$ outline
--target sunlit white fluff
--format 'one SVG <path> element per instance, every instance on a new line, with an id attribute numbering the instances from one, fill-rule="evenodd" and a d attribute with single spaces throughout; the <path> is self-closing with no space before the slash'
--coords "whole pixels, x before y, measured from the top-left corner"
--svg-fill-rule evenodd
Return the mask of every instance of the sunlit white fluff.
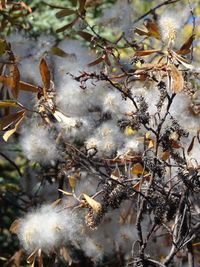
<path id="1" fill-rule="evenodd" d="M 44 164 L 49 164 L 53 162 L 54 160 L 58 159 L 58 150 L 57 150 L 54 137 L 51 134 L 48 128 L 43 126 L 37 125 L 33 125 L 35 126 L 24 128 L 23 132 L 20 139 L 22 150 L 25 156 L 30 160 L 31 160 Z"/>
<path id="2" fill-rule="evenodd" d="M 161 34 L 162 40 L 167 44 L 174 43 L 176 37 L 177 31 L 178 30 L 180 26 L 180 22 L 178 18 L 177 20 L 177 14 L 176 14 L 173 12 L 166 12 L 162 14 L 160 18 L 159 23 Z"/>
<path id="3" fill-rule="evenodd" d="M 85 141 L 86 147 L 88 149 L 92 149 L 90 148 L 95 147 L 98 151 L 97 155 L 100 156 L 111 156 L 116 150 L 119 147 L 123 144 L 123 134 L 120 130 L 115 121 L 110 120 L 104 123 L 96 129 L 96 131 L 94 135 L 90 137 Z"/>
<path id="4" fill-rule="evenodd" d="M 75 215 L 70 211 L 57 206 L 45 205 L 41 207 L 26 214 L 24 218 L 20 220 L 18 236 L 21 243 L 25 250 L 29 252 L 33 251 L 37 248 L 41 248 L 45 252 L 49 252 L 55 249 L 60 247 L 71 240 L 76 239 L 77 233 L 80 229 L 81 226 L 79 221 Z"/>
<path id="5" fill-rule="evenodd" d="M 110 91 L 110 90 L 106 93 L 108 94 L 105 94 L 103 102 L 103 111 L 111 113 L 113 117 L 115 117 L 119 118 L 127 112 L 135 111 L 135 108 L 131 100 L 130 99 L 126 99 L 126 100 L 122 98 L 122 94 L 120 92 L 116 91 Z"/>

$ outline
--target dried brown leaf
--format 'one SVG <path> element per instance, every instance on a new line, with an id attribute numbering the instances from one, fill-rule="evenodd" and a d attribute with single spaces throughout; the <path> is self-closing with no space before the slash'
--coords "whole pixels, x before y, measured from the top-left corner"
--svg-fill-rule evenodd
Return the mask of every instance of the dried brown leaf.
<path id="1" fill-rule="evenodd" d="M 183 91 L 184 87 L 184 80 L 182 74 L 175 66 L 176 65 L 170 64 L 170 75 L 172 79 L 171 84 L 171 88 L 173 92 L 177 94 L 178 93 Z"/>
<path id="2" fill-rule="evenodd" d="M 25 110 L 24 113 L 20 116 L 22 117 L 18 119 L 13 128 L 7 131 L 3 134 L 3 138 L 6 143 L 7 141 L 12 134 L 15 133 L 18 127 L 23 120 L 25 115 Z"/>
<path id="3" fill-rule="evenodd" d="M 10 71 L 11 83 L 10 88 L 11 86 L 11 92 L 14 98 L 16 99 L 18 97 L 18 93 L 19 89 L 18 86 L 20 79 L 20 74 L 18 69 L 16 65 L 17 64 L 11 64 L 9 65 Z"/>
<path id="4" fill-rule="evenodd" d="M 194 146 L 194 142 L 196 138 L 196 137 L 195 135 L 192 139 L 192 140 L 187 150 L 187 154 L 190 155 Z"/>
<path id="5" fill-rule="evenodd" d="M 58 191 L 63 193 L 64 194 L 68 196 L 73 196 L 73 194 L 69 192 L 65 191 L 61 189 L 58 189 Z"/>
<path id="6" fill-rule="evenodd" d="M 84 11 L 85 8 L 86 0 L 79 0 L 79 8 L 80 12 Z"/>
<path id="7" fill-rule="evenodd" d="M 55 55 L 62 57 L 67 57 L 76 59 L 76 55 L 75 54 L 71 54 L 67 53 L 61 49 L 57 47 L 52 47 L 51 50 L 51 52 Z"/>
<path id="8" fill-rule="evenodd" d="M 76 180 L 74 176 L 70 175 L 68 175 L 68 179 L 70 187 L 73 189 L 75 188 L 76 184 Z"/>
<path id="9" fill-rule="evenodd" d="M 68 266 L 71 266 L 73 261 L 72 260 L 72 259 L 66 247 L 61 247 L 60 250 L 60 254 L 68 264 Z"/>
<path id="10" fill-rule="evenodd" d="M 60 18 L 71 15 L 76 13 L 76 11 L 75 10 L 71 10 L 71 9 L 66 8 L 56 13 L 56 17 L 59 18 Z"/>
<path id="11" fill-rule="evenodd" d="M 190 52 L 190 48 L 195 38 L 195 35 L 194 34 L 190 36 L 184 43 L 179 50 L 176 51 L 176 53 L 184 55 Z"/>
<path id="12" fill-rule="evenodd" d="M 75 23 L 77 19 L 78 18 L 75 19 L 70 23 L 56 30 L 57 33 L 65 31 L 67 29 L 72 27 Z"/>
<path id="13" fill-rule="evenodd" d="M 157 24 L 149 20 L 144 24 L 148 31 L 148 36 L 154 37 L 160 39 L 160 33 L 159 28 Z"/>
<path id="14" fill-rule="evenodd" d="M 18 84 L 18 90 L 29 91 L 34 92 L 38 92 L 40 91 L 40 87 L 39 89 L 38 87 L 22 81 L 19 81 Z M 11 87 L 12 83 L 12 79 L 11 77 L 1 76 L 0 77 L 0 82 L 1 82 L 6 86 L 7 86 Z"/>
<path id="15" fill-rule="evenodd" d="M 134 55 L 135 56 L 145 56 L 158 52 L 162 50 L 158 49 L 151 49 L 153 50 L 148 50 L 136 51 Z"/>
<path id="16" fill-rule="evenodd" d="M 40 73 L 42 78 L 43 84 L 45 89 L 49 89 L 50 87 L 50 79 L 51 81 L 50 71 L 46 62 L 44 59 L 41 59 L 39 66 Z"/>
<path id="17" fill-rule="evenodd" d="M 101 203 L 98 202 L 93 199 L 86 194 L 83 194 L 83 196 L 87 202 L 92 208 L 94 211 L 98 212 L 101 208 Z"/>
<path id="18" fill-rule="evenodd" d="M 135 163 L 133 166 L 131 172 L 132 170 L 132 174 L 144 174 L 144 175 L 148 174 L 148 172 L 144 170 L 143 165 L 142 167 L 141 163 Z"/>
<path id="19" fill-rule="evenodd" d="M 9 229 L 10 232 L 13 233 L 17 233 L 19 229 L 19 227 L 20 219 L 17 219 L 13 221 Z"/>
<path id="20" fill-rule="evenodd" d="M 136 28 L 135 27 L 134 32 L 140 35 L 147 35 L 148 37 L 148 31 L 143 30 L 138 28 Z"/>
<path id="21" fill-rule="evenodd" d="M 102 55 L 96 59 L 88 64 L 88 66 L 93 66 L 98 64 L 104 61 L 103 55 Z"/>
<path id="22" fill-rule="evenodd" d="M 164 151 L 161 155 L 161 159 L 165 161 L 169 158 L 170 154 L 169 151 Z"/>
<path id="23" fill-rule="evenodd" d="M 52 4 L 51 4 L 44 2 L 44 3 L 50 7 L 58 9 L 66 9 L 66 7 L 56 5 Z"/>
<path id="24" fill-rule="evenodd" d="M 7 0 L 1 0 L 0 9 L 1 10 L 4 8 L 6 8 Z"/>
<path id="25" fill-rule="evenodd" d="M 11 114 L 8 115 L 1 118 L 0 119 L 0 130 L 4 130 L 8 127 L 12 125 L 22 117 L 26 110 L 23 109 L 15 113 Z"/>
<path id="26" fill-rule="evenodd" d="M 93 35 L 87 32 L 82 31 L 78 31 L 77 34 L 79 35 L 87 41 L 90 42 L 94 41 L 98 41 L 98 39 Z"/>
<path id="27" fill-rule="evenodd" d="M 0 102 L 0 107 L 19 107 L 19 106 L 15 101 L 11 100 L 3 100 L 1 101 Z"/>
<path id="28" fill-rule="evenodd" d="M 38 249 L 39 250 L 37 247 L 28 257 L 26 261 L 28 262 L 26 263 L 33 264 L 30 266 L 34 266 L 35 260 L 38 253 Z"/>
<path id="29" fill-rule="evenodd" d="M 18 84 L 18 89 L 21 90 L 26 91 L 35 92 L 37 93 L 41 91 L 39 87 L 33 85 L 22 81 L 21 80 Z"/>

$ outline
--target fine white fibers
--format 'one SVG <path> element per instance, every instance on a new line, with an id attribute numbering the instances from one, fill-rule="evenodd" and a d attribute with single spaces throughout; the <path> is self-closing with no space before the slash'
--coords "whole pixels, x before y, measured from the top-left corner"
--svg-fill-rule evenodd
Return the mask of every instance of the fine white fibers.
<path id="1" fill-rule="evenodd" d="M 18 237 L 22 245 L 27 252 L 31 252 L 40 247 L 43 251 L 48 253 L 54 249 L 61 247 L 64 244 L 75 238 L 76 239 L 77 233 L 80 229 L 81 225 L 77 217 L 70 211 L 65 209 L 61 209 L 61 207 L 48 205 L 44 205 L 36 210 L 28 213 L 24 218 L 20 220 Z"/>
<path id="2" fill-rule="evenodd" d="M 103 256 L 105 251 L 102 249 L 104 248 L 102 244 L 96 241 L 96 240 L 86 236 L 83 243 L 81 245 L 82 250 L 85 252 L 86 256 L 90 257 L 94 260 L 93 261 L 97 262 L 101 260 Z"/>
<path id="3" fill-rule="evenodd" d="M 118 117 L 116 118 L 122 117 L 123 114 L 127 112 L 135 111 L 135 107 L 134 107 L 132 102 L 128 99 L 123 99 L 121 93 L 117 91 L 112 91 L 105 94 L 105 96 L 103 102 L 103 108 L 104 112 L 109 112 L 113 115 L 111 116 Z"/>
<path id="4" fill-rule="evenodd" d="M 34 126 L 29 128 L 27 126 L 23 131 L 20 140 L 22 150 L 26 157 L 30 160 L 36 161 L 42 164 L 49 164 L 53 162 L 54 160 L 58 159 L 58 152 L 56 147 L 55 140 L 51 134 L 47 127 L 45 127 L 38 125 L 39 126 L 35 125 Z"/>
<path id="5" fill-rule="evenodd" d="M 132 246 L 134 241 L 137 240 L 137 236 L 136 229 L 134 225 L 126 224 L 124 225 L 123 225 L 119 228 L 119 232 L 117 233 L 116 240 L 117 245 L 118 245 L 123 252 L 130 252 Z"/>
<path id="6" fill-rule="evenodd" d="M 85 141 L 86 147 L 88 149 L 96 148 L 98 152 L 98 156 L 111 156 L 116 150 L 119 146 L 120 148 L 123 143 L 123 140 L 124 136 L 121 132 L 115 121 L 110 120 L 110 121 L 104 123 L 100 126 L 98 127 L 94 136 L 92 136 Z"/>
<path id="7" fill-rule="evenodd" d="M 159 23 L 161 34 L 162 40 L 167 44 L 174 43 L 176 36 L 177 30 L 178 30 L 180 26 L 180 22 L 177 18 L 177 14 L 176 14 L 172 12 L 165 12 L 160 18 Z"/>

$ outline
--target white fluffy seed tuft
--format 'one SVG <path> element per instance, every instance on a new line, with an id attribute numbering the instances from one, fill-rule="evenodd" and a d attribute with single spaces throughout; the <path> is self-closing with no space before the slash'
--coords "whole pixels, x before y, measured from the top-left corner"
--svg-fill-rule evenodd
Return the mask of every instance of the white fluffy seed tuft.
<path id="1" fill-rule="evenodd" d="M 28 213 L 24 218 L 20 220 L 18 237 L 22 245 L 27 252 L 31 252 L 38 248 L 42 249 L 43 251 L 47 253 L 55 249 L 60 247 L 66 243 L 66 242 L 76 238 L 77 232 L 80 231 L 80 224 L 78 219 L 71 211 L 61 208 L 57 206 L 48 205 L 44 205 L 36 210 Z"/>

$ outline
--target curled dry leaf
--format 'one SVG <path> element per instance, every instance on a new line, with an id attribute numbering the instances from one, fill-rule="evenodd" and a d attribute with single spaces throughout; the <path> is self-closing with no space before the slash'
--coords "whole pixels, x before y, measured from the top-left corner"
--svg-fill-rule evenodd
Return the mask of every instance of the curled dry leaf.
<path id="1" fill-rule="evenodd" d="M 132 168 L 132 174 L 145 174 L 143 175 L 148 174 L 148 172 L 144 170 L 143 165 L 142 167 L 141 163 L 135 163 Z"/>
<path id="2" fill-rule="evenodd" d="M 195 38 L 195 37 L 194 33 L 193 35 L 191 35 L 181 47 L 180 49 L 176 51 L 177 54 L 181 54 L 184 55 L 190 52 L 190 48 Z"/>
<path id="3" fill-rule="evenodd" d="M 87 194 L 83 194 L 83 196 L 88 204 L 89 204 L 89 207 L 90 205 L 92 209 L 96 212 L 98 212 L 101 208 L 101 204 L 93 199 L 94 198 L 89 197 Z"/>
<path id="4" fill-rule="evenodd" d="M 82 12 L 83 12 L 85 8 L 86 0 L 79 0 L 79 11 Z"/>
<path id="5" fill-rule="evenodd" d="M 0 107 L 20 107 L 19 104 L 18 105 L 15 101 L 11 100 L 1 100 L 0 103 Z"/>
<path id="6" fill-rule="evenodd" d="M 170 74 L 171 80 L 172 78 L 171 84 L 171 88 L 173 92 L 177 94 L 178 93 L 182 92 L 184 88 L 184 80 L 181 72 L 176 68 L 174 64 L 170 64 L 169 66 Z"/>
<path id="7" fill-rule="evenodd" d="M 60 18 L 71 15 L 76 13 L 76 11 L 66 8 L 62 10 L 57 12 L 56 15 L 57 18 Z"/>
<path id="8" fill-rule="evenodd" d="M 1 0 L 0 9 L 1 10 L 4 8 L 6 8 L 7 0 Z"/>
<path id="9" fill-rule="evenodd" d="M 0 130 L 5 130 L 10 126 L 11 126 L 17 122 L 15 121 L 18 121 L 22 117 L 26 110 L 23 109 L 15 113 L 11 114 L 8 115 L 1 118 L 0 119 Z"/>
<path id="10" fill-rule="evenodd" d="M 169 158 L 170 154 L 169 151 L 164 151 L 161 155 L 161 159 L 165 161 Z"/>
<path id="11" fill-rule="evenodd" d="M 61 189 L 58 189 L 58 191 L 63 193 L 64 194 L 68 196 L 73 196 L 73 194 L 69 192 L 65 191 Z"/>
<path id="12" fill-rule="evenodd" d="M 13 127 L 13 128 L 7 131 L 3 134 L 3 138 L 5 142 L 7 142 L 10 136 L 14 133 L 15 133 L 18 127 L 23 120 L 25 115 L 25 111 L 24 111 L 21 116 L 17 121 Z"/>
<path id="13" fill-rule="evenodd" d="M 75 189 L 76 184 L 76 180 L 74 176 L 70 175 L 68 177 L 69 184 L 73 191 L 74 187 Z"/>
<path id="14" fill-rule="evenodd" d="M 151 49 L 153 50 L 148 50 L 136 51 L 134 55 L 135 56 L 145 56 L 158 52 L 162 51 L 159 49 Z"/>
<path id="15" fill-rule="evenodd" d="M 13 233 L 17 233 L 18 231 L 20 220 L 21 219 L 17 219 L 13 221 L 9 229 L 10 232 Z"/>
<path id="16" fill-rule="evenodd" d="M 33 264 L 30 266 L 34 266 L 35 260 L 37 256 L 39 250 L 37 247 L 28 257 L 26 261 L 28 262 L 26 263 Z"/>
<path id="17" fill-rule="evenodd" d="M 51 50 L 52 53 L 57 56 L 62 57 L 67 57 L 71 58 L 76 59 L 76 55 L 73 53 L 71 54 L 67 53 L 61 49 L 57 47 L 52 47 Z"/>
<path id="18" fill-rule="evenodd" d="M 136 33 L 140 35 L 144 35 L 157 38 L 160 39 L 160 33 L 159 28 L 157 24 L 149 20 L 144 24 L 144 25 L 146 29 L 144 30 L 139 28 L 135 28 L 134 31 Z"/>
<path id="19" fill-rule="evenodd" d="M 51 78 L 50 75 L 50 71 L 46 62 L 44 59 L 41 59 L 39 66 L 40 72 L 42 78 L 43 84 L 45 89 L 49 89 L 50 87 L 50 82 Z"/>
<path id="20" fill-rule="evenodd" d="M 192 140 L 187 150 L 187 154 L 190 155 L 194 146 L 194 142 L 196 138 L 196 137 L 195 135 L 192 139 Z"/>
<path id="21" fill-rule="evenodd" d="M 66 247 L 61 247 L 60 250 L 60 254 L 68 264 L 68 266 L 71 266 L 73 261 L 72 260 L 72 259 Z"/>
<path id="22" fill-rule="evenodd" d="M 32 92 L 39 92 L 40 90 L 40 88 L 31 84 L 21 81 L 19 81 L 17 87 L 18 90 L 20 90 Z M 11 87 L 13 82 L 12 77 L 0 76 L 0 82 L 1 82 L 6 86 L 7 86 Z"/>
<path id="23" fill-rule="evenodd" d="M 104 55 L 102 55 L 96 59 L 88 64 L 88 66 L 93 66 L 98 64 L 104 61 L 104 58 L 103 57 Z"/>
<path id="24" fill-rule="evenodd" d="M 10 88 L 11 86 L 11 92 L 14 98 L 17 99 L 19 90 L 19 86 L 18 86 L 20 79 L 20 73 L 16 65 L 17 64 L 11 64 L 9 65 L 10 71 L 11 83 Z"/>

